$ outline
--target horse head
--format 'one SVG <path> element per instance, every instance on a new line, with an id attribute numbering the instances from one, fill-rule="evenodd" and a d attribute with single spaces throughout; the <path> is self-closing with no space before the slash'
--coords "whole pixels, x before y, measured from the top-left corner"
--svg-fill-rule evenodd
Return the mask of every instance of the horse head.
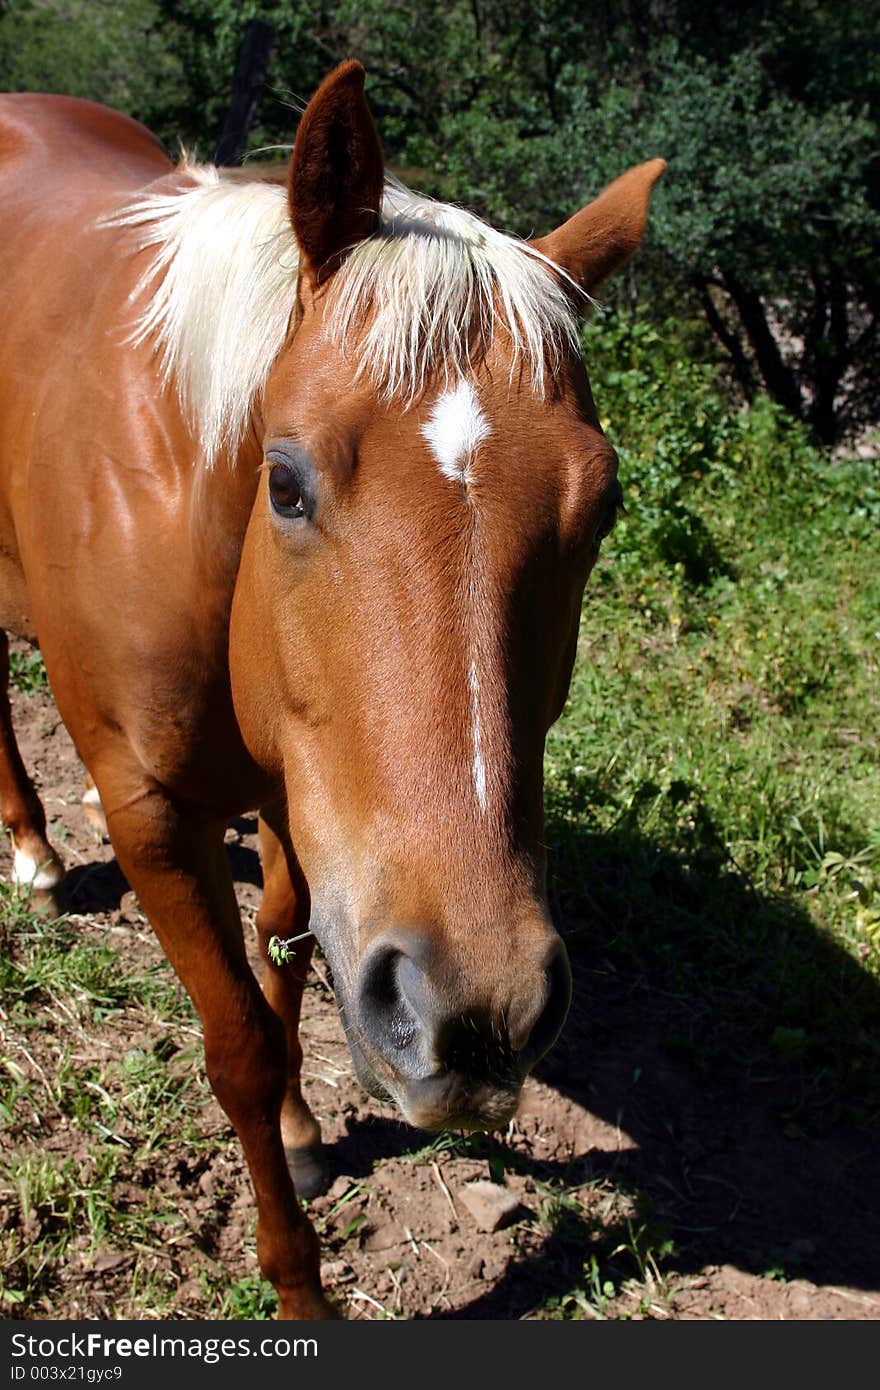
<path id="1" fill-rule="evenodd" d="M 563 708 L 574 661 L 583 588 L 620 503 L 616 457 L 600 426 L 576 339 L 579 313 L 590 292 L 635 250 L 662 160 L 633 168 L 555 232 L 529 244 L 503 235 L 462 210 L 417 198 L 386 179 L 382 151 L 364 95 L 364 69 L 352 61 L 328 76 L 302 117 L 290 166 L 289 215 L 298 250 L 298 279 L 286 337 L 266 381 L 257 412 L 264 464 L 242 556 L 232 613 L 230 655 L 236 714 L 251 754 L 283 784 L 292 850 L 311 893 L 311 928 L 329 960 L 357 1075 L 370 1091 L 394 1099 L 409 1122 L 426 1129 L 499 1126 L 513 1115 L 525 1074 L 555 1040 L 565 1020 L 571 989 L 566 951 L 548 913 L 542 803 L 544 738 Z"/>

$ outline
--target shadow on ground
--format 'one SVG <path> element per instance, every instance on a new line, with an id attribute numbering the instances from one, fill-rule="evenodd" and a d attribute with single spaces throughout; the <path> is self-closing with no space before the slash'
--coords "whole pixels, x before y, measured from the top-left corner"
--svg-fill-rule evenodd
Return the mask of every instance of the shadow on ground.
<path id="1" fill-rule="evenodd" d="M 112 911 L 119 908 L 126 893 L 130 891 L 128 882 L 115 859 L 94 861 L 71 868 L 67 873 L 66 888 L 71 912 L 85 915 Z M 243 843 L 233 841 L 227 844 L 227 853 L 233 878 L 236 883 L 262 887 L 262 876 L 258 852 Z M 237 818 L 231 825 L 241 835 L 255 833 L 258 821 L 254 818 Z"/>
<path id="2" fill-rule="evenodd" d="M 583 1282 L 586 1250 L 607 1261 L 642 1228 L 642 1247 L 656 1251 L 670 1242 L 669 1268 L 683 1275 L 720 1263 L 779 1278 L 876 1290 L 880 1281 L 880 1210 L 873 1198 L 880 1153 L 880 992 L 876 981 L 787 900 L 760 894 L 731 864 L 710 825 L 703 824 L 680 856 L 631 831 L 587 836 L 551 822 L 547 838 L 558 845 L 553 874 L 556 914 L 568 943 L 574 975 L 574 1004 L 563 1035 L 537 1070 L 539 1079 L 621 1130 L 627 1142 L 616 1152 L 585 1149 L 565 1163 L 526 1163 L 533 1177 L 570 1184 L 606 1180 L 635 1197 L 638 1215 L 633 1228 L 598 1230 L 570 1211 L 534 1257 L 511 1262 L 504 1278 L 457 1317 L 518 1317 L 543 1300 Z M 524 1164 L 495 1140 L 486 1140 L 511 1167 Z M 631 1257 L 621 1272 L 637 1273 Z"/>

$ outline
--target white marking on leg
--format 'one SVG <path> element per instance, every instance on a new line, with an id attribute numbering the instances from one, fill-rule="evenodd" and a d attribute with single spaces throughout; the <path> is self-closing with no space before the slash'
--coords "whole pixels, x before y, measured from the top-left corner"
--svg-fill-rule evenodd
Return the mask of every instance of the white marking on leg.
<path id="1" fill-rule="evenodd" d="M 479 700 L 479 680 L 475 663 L 472 660 L 469 670 L 469 685 L 471 697 L 472 737 L 472 778 L 477 801 L 481 811 L 486 810 L 486 770 L 482 750 L 482 736 Z"/>
<path id="2" fill-rule="evenodd" d="M 491 433 L 491 428 L 479 404 L 475 390 L 470 383 L 462 379 L 453 388 L 442 393 L 432 407 L 429 419 L 421 428 L 421 432 L 431 448 L 445 477 L 466 487 L 474 481 L 471 466 L 476 449 Z"/>
<path id="3" fill-rule="evenodd" d="M 48 890 L 57 886 L 64 876 L 64 871 L 49 850 L 45 859 L 39 862 L 17 847 L 14 854 L 13 879 L 16 884 L 40 891 Z"/>
<path id="4" fill-rule="evenodd" d="M 81 800 L 83 805 L 96 809 L 102 809 L 100 794 L 96 786 L 91 783 L 83 793 Z"/>

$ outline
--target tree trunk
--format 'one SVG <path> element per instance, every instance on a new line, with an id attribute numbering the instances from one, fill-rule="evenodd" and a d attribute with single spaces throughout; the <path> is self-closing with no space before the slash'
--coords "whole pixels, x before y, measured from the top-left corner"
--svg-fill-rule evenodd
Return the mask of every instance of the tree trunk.
<path id="1" fill-rule="evenodd" d="M 703 277 L 697 277 L 696 284 L 708 323 L 729 355 L 735 375 L 747 400 L 751 401 L 755 393 L 755 377 L 738 335 L 725 321 L 721 312 L 713 301 L 708 281 Z"/>
<path id="2" fill-rule="evenodd" d="M 760 296 L 753 291 L 748 290 L 731 274 L 725 272 L 724 281 L 738 312 L 754 356 L 755 363 L 769 393 L 792 414 L 799 418 L 804 417 L 804 401 L 795 375 L 785 363 L 768 323 Z"/>
<path id="3" fill-rule="evenodd" d="M 839 433 L 839 423 L 835 410 L 835 403 L 847 362 L 849 346 L 849 328 L 845 284 L 832 271 L 827 284 L 827 300 L 830 311 L 826 317 L 825 331 L 814 344 L 812 355 L 805 362 L 812 389 L 812 398 L 807 417 L 820 439 L 827 445 L 836 444 Z"/>

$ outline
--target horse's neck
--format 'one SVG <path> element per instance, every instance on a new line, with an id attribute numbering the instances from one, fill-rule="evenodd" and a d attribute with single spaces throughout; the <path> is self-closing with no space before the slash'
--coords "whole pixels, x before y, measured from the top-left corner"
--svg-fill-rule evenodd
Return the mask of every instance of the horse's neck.
<path id="1" fill-rule="evenodd" d="M 245 533 L 256 494 L 262 452 L 251 422 L 239 447 L 234 453 L 222 452 L 209 468 L 196 452 L 190 475 L 187 501 L 192 560 L 209 584 L 219 592 L 227 590 L 230 603 Z"/>

